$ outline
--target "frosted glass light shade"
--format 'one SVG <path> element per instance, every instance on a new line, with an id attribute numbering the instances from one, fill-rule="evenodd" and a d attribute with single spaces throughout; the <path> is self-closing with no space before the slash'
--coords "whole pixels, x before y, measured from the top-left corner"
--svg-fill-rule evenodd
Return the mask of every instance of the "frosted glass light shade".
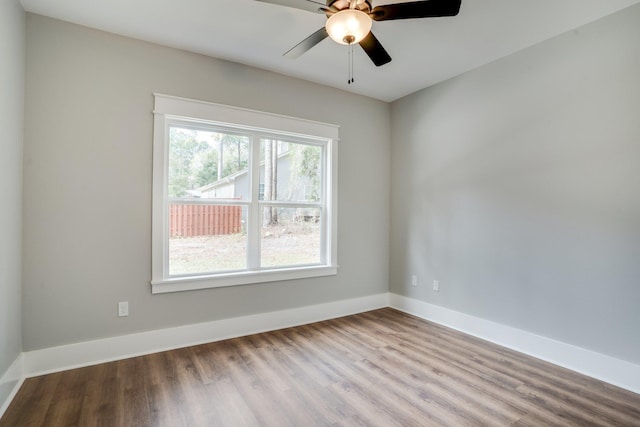
<path id="1" fill-rule="evenodd" d="M 372 25 L 372 20 L 367 14 L 359 10 L 353 9 L 345 9 L 330 16 L 326 23 L 326 30 L 331 38 L 338 43 L 347 45 L 359 42 L 367 36 L 371 29 Z"/>

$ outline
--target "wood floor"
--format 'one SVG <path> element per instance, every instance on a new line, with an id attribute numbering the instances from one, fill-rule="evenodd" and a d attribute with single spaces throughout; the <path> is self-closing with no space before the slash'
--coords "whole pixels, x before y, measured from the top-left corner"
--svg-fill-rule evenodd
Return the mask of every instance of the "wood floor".
<path id="1" fill-rule="evenodd" d="M 287 426 L 554 426 L 640 426 L 640 395 L 624 390 L 391 309 L 380 310 L 283 330 L 144 356 L 27 379 L 0 422 L 0 426 Z"/>

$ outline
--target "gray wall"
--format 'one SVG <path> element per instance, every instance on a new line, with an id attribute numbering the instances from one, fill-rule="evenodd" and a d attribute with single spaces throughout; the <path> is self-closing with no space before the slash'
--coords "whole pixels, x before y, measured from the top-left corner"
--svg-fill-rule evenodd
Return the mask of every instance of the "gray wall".
<path id="1" fill-rule="evenodd" d="M 24 351 L 142 331 L 321 303 L 387 292 L 388 280 L 390 153 L 390 108 L 389 104 L 245 66 L 109 34 L 36 15 L 27 14 L 26 125 L 24 155 Z M 330 277 L 158 295 L 150 295 L 152 124 L 153 91 L 327 122 L 340 125 L 339 168 L 339 275 Z M 117 301 L 130 301 L 130 317 L 117 318 Z M 362 173 L 362 155 L 374 173 Z"/>
<path id="2" fill-rule="evenodd" d="M 391 291 L 640 364 L 640 96 L 640 6 L 634 6 L 609 17 L 392 103 L 392 210 L 390 284 Z M 420 286 L 411 288 L 410 275 L 418 275 Z M 430 289 L 433 279 L 440 280 L 440 293 Z"/>
<path id="3" fill-rule="evenodd" d="M 21 265 L 22 201 L 22 158 L 24 111 L 25 27 L 25 13 L 16 0 L 0 1 L 0 127 L 3 133 L 0 139 L 0 320 L 0 378 L 6 372 L 22 350 L 21 335 Z M 0 405 L 14 384 L 0 384 Z"/>

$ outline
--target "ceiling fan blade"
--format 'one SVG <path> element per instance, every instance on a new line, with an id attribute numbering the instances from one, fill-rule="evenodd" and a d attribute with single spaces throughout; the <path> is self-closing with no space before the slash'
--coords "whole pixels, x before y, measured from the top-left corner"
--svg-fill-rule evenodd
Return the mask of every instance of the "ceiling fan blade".
<path id="1" fill-rule="evenodd" d="M 312 0 L 255 0 L 262 2 L 299 9 L 317 13 L 322 12 L 317 9 L 320 7 L 327 7 L 327 5 L 323 2 L 316 1 Z"/>
<path id="2" fill-rule="evenodd" d="M 391 57 L 373 34 L 374 33 L 370 32 L 363 40 L 359 42 L 360 45 L 372 61 L 376 66 L 380 66 L 385 64 L 391 61 Z"/>
<path id="3" fill-rule="evenodd" d="M 328 37 L 328 34 L 324 26 L 318 30 L 289 50 L 283 56 L 294 59 L 299 57 L 307 51 Z"/>
<path id="4" fill-rule="evenodd" d="M 340 10 L 333 8 L 335 7 L 320 6 L 318 9 L 318 11 L 324 13 L 328 16 L 332 15 L 338 12 Z"/>
<path id="5" fill-rule="evenodd" d="M 421 18 L 437 17 L 456 16 L 459 12 L 461 4 L 461 0 L 425 0 L 414 2 L 382 5 L 375 7 L 370 14 L 371 18 L 376 21 L 381 21 L 402 19 Z"/>

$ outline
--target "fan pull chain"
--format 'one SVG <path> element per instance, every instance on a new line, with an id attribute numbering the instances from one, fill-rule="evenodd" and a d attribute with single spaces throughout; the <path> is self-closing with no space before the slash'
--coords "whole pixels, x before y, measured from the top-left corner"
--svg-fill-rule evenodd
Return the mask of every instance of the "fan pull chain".
<path id="1" fill-rule="evenodd" d="M 350 84 L 354 82 L 354 76 L 353 78 L 354 73 L 353 60 L 353 44 L 349 44 L 348 47 L 349 51 L 348 52 L 348 74 L 349 72 L 348 79 L 348 84 Z"/>

